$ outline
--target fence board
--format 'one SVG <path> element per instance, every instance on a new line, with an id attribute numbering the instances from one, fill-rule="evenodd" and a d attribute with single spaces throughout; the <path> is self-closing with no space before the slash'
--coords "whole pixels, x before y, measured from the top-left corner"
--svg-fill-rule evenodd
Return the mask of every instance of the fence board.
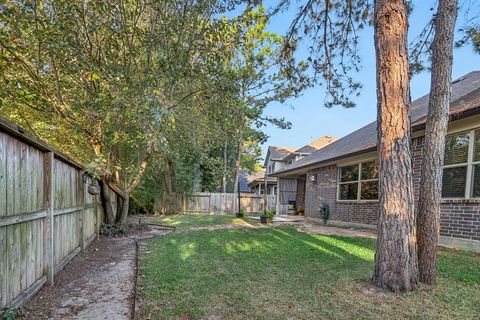
<path id="1" fill-rule="evenodd" d="M 235 214 L 238 210 L 238 195 L 233 193 L 196 193 L 192 195 L 184 196 L 178 194 L 174 194 L 169 197 L 163 195 L 160 201 L 155 202 L 155 210 L 165 213 L 180 213 L 180 212 L 192 214 L 211 214 L 224 215 Z M 247 193 L 240 194 L 240 205 L 242 210 L 248 214 L 252 214 L 263 211 L 265 206 L 265 199 L 263 195 L 259 195 Z M 273 195 L 267 195 L 267 210 L 275 210 L 276 202 L 276 197 Z M 171 208 L 178 208 L 172 212 Z"/>
<path id="2" fill-rule="evenodd" d="M 53 271 L 62 269 L 80 250 L 83 239 L 90 239 L 98 231 L 103 215 L 101 199 L 86 193 L 87 185 L 92 181 L 89 177 L 85 183 L 82 180 L 83 169 L 75 162 L 24 131 L 17 126 L 0 117 L 0 308 L 7 306 L 16 307 L 24 303 L 48 281 L 53 284 Z M 117 205 L 117 195 L 111 190 L 115 209 Z M 81 209 L 85 207 L 83 219 Z"/>
<path id="3" fill-rule="evenodd" d="M 7 168 L 6 149 L 7 151 L 6 140 L 6 135 L 0 133 L 0 217 L 6 215 L 7 209 L 7 177 L 6 172 Z"/>

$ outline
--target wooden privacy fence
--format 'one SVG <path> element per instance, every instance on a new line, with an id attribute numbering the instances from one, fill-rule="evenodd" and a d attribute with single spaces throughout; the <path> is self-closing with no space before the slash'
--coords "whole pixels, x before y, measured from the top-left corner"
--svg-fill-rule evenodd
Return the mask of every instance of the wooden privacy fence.
<path id="1" fill-rule="evenodd" d="M 199 214 L 216 214 L 220 215 L 233 214 L 238 212 L 238 197 L 237 193 L 195 193 L 192 195 L 185 195 L 180 194 L 164 195 L 161 200 L 156 203 L 155 209 L 164 213 L 176 213 Z M 250 193 L 240 193 L 240 207 L 246 214 L 251 214 L 263 211 L 265 205 L 264 196 Z M 276 202 L 276 197 L 273 195 L 267 195 L 267 210 L 275 210 Z"/>
<path id="2" fill-rule="evenodd" d="M 103 207 L 99 196 L 92 196 L 87 192 L 88 186 L 92 181 L 90 177 L 83 175 L 83 168 L 78 164 L 37 139 L 9 121 L 0 117 L 0 307 L 16 307 L 22 305 L 47 282 L 53 284 L 54 276 L 78 253 L 85 248 L 98 232 L 103 218 Z"/>
<path id="3" fill-rule="evenodd" d="M 238 193 L 196 193 L 186 197 L 184 208 L 184 213 L 190 213 L 219 214 L 217 215 L 232 214 L 238 212 Z M 263 211 L 265 207 L 265 199 L 263 195 L 247 193 L 240 193 L 240 207 L 246 214 L 251 214 Z M 267 210 L 275 210 L 276 200 L 275 196 L 271 195 L 267 195 Z"/>

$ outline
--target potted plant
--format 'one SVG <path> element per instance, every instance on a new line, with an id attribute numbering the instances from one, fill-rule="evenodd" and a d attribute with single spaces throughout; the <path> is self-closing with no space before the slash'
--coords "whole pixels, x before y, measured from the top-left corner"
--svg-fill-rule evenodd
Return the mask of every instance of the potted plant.
<path id="1" fill-rule="evenodd" d="M 267 223 L 271 223 L 273 222 L 273 218 L 274 214 L 272 211 L 267 210 L 265 211 L 264 211 L 260 217 L 260 222 L 265 224 Z"/>
<path id="2" fill-rule="evenodd" d="M 320 209 L 320 215 L 325 225 L 327 222 L 330 217 L 330 207 L 328 203 L 323 203 L 322 207 Z"/>
<path id="3" fill-rule="evenodd" d="M 237 218 L 241 218 L 244 217 L 245 212 L 242 208 L 236 215 Z"/>
<path id="4" fill-rule="evenodd" d="M 297 211 L 297 215 L 302 216 L 306 215 L 305 214 L 305 209 L 303 208 L 299 208 Z"/>

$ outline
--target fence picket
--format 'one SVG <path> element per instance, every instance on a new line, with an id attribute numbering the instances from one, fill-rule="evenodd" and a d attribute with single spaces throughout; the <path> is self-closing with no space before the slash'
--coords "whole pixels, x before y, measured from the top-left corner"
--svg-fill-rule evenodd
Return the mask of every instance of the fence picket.
<path id="1" fill-rule="evenodd" d="M 86 246 L 85 242 L 96 234 L 103 219 L 100 199 L 85 193 L 87 185 L 83 183 L 81 173 L 82 167 L 75 162 L 26 132 L 6 119 L 0 117 L 0 309 L 6 306 L 13 307 L 21 306 L 47 282 L 53 284 L 55 270 L 59 270 L 77 253 Z M 117 197 L 114 192 L 113 200 L 115 207 Z"/>

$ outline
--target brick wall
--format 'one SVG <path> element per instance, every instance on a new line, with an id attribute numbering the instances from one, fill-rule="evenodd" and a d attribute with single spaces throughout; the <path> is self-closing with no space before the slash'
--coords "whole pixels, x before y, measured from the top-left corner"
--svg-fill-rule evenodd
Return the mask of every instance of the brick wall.
<path id="1" fill-rule="evenodd" d="M 480 240 L 480 200 L 443 200 L 441 208 L 441 236 L 459 238 L 473 240 Z"/>
<path id="2" fill-rule="evenodd" d="M 309 171 L 308 174 L 317 174 L 316 182 L 312 182 L 307 178 L 306 184 L 305 207 L 307 217 L 316 218 L 320 218 L 319 210 L 324 202 L 329 203 L 331 210 L 331 220 L 376 225 L 378 216 L 378 202 L 374 201 L 356 201 L 348 202 L 336 200 L 337 184 L 337 166 L 329 166 L 322 168 Z M 463 200 L 446 200 L 442 201 L 441 210 L 441 236 L 450 237 L 472 240 L 480 240 L 480 199 L 470 200 Z M 423 137 L 413 139 L 412 147 L 413 155 L 413 176 L 415 191 L 415 201 L 417 204 L 421 172 L 421 168 L 423 144 Z"/>
<path id="3" fill-rule="evenodd" d="M 335 220 L 366 224 L 377 224 L 377 216 L 378 202 L 374 201 L 356 201 L 352 202 L 336 201 L 337 184 L 336 186 L 337 172 L 337 166 L 330 166 L 319 169 L 310 171 L 309 174 L 316 174 L 317 178 L 316 182 L 312 182 L 307 178 L 306 187 L 307 190 L 305 199 L 306 205 L 306 217 L 320 218 L 319 210 L 324 203 L 329 203 L 331 211 L 331 220 Z"/>

